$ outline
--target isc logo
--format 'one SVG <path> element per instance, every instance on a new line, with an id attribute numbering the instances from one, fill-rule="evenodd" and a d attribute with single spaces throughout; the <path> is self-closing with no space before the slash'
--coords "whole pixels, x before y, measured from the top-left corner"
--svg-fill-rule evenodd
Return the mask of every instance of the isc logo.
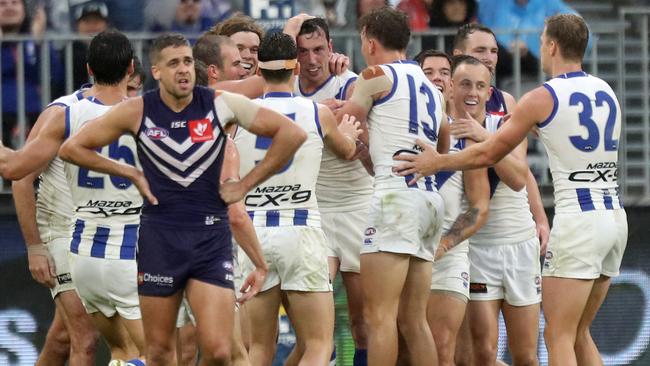
<path id="1" fill-rule="evenodd" d="M 186 126 L 186 121 L 175 121 L 171 122 L 171 128 L 185 128 Z"/>
<path id="2" fill-rule="evenodd" d="M 145 135 L 151 139 L 154 140 L 159 140 L 168 137 L 169 133 L 166 129 L 158 127 L 154 127 L 152 128 L 147 128 L 145 131 Z"/>

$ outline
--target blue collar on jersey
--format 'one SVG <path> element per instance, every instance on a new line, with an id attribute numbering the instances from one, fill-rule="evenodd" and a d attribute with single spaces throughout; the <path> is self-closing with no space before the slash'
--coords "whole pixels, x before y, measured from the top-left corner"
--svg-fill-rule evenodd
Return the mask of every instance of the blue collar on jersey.
<path id="1" fill-rule="evenodd" d="M 310 97 L 317 93 L 319 91 L 333 79 L 335 75 L 334 74 L 330 74 L 330 76 L 321 84 L 315 88 L 313 92 L 310 93 L 303 91 L 302 87 L 300 83 L 300 77 L 298 77 L 298 87 L 302 96 L 306 97 Z"/>
<path id="2" fill-rule="evenodd" d="M 290 98 L 296 96 L 292 93 L 288 92 L 271 92 L 264 94 L 262 97 L 262 99 L 269 98 Z"/>
<path id="3" fill-rule="evenodd" d="M 577 77 L 584 77 L 589 75 L 586 72 L 582 71 L 574 71 L 576 72 L 571 72 L 563 74 L 556 76 L 556 78 L 560 78 L 567 79 Z"/>
<path id="4" fill-rule="evenodd" d="M 103 105 L 105 104 L 100 101 L 100 100 L 93 96 L 90 96 L 85 99 L 87 99 L 91 102 L 95 103 L 96 104 Z"/>
<path id="5" fill-rule="evenodd" d="M 419 65 L 416 61 L 412 60 L 397 60 L 391 63 L 408 64 L 414 64 L 419 66 Z"/>

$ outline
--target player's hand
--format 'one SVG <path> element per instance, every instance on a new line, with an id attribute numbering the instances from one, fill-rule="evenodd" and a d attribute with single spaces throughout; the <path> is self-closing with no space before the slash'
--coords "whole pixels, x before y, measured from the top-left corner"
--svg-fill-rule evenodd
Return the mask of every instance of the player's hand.
<path id="1" fill-rule="evenodd" d="M 264 283 L 267 273 L 267 269 L 261 268 L 256 268 L 253 272 L 248 275 L 239 291 L 243 294 L 237 300 L 238 303 L 242 304 L 250 299 L 256 295 L 261 289 Z"/>
<path id="2" fill-rule="evenodd" d="M 329 60 L 329 69 L 332 74 L 336 75 L 340 75 L 347 71 L 349 68 L 350 61 L 348 56 L 338 53 L 331 53 Z"/>
<path id="3" fill-rule="evenodd" d="M 234 203 L 240 201 L 244 198 L 247 191 L 241 182 L 231 178 L 226 180 L 225 182 L 220 185 L 220 194 L 225 203 L 229 204 Z"/>
<path id="4" fill-rule="evenodd" d="M 303 23 L 307 20 L 315 18 L 316 17 L 303 13 L 301 13 L 287 20 L 287 22 L 282 32 L 291 36 L 296 39 L 299 33 Z"/>
<path id="5" fill-rule="evenodd" d="M 43 285 L 52 288 L 55 286 L 54 278 L 56 277 L 56 268 L 52 257 L 47 247 L 42 244 L 27 244 L 28 258 L 28 262 L 29 270 L 34 280 Z"/>
<path id="6" fill-rule="evenodd" d="M 466 111 L 465 117 L 456 120 L 450 124 L 450 132 L 454 137 L 458 139 L 463 138 L 470 139 L 476 142 L 481 142 L 489 138 L 489 132 L 477 121 Z"/>
<path id="7" fill-rule="evenodd" d="M 345 114 L 342 119 L 338 126 L 339 132 L 343 134 L 349 140 L 350 148 L 350 152 L 345 158 L 352 161 L 356 153 L 357 147 L 356 143 L 358 138 L 362 131 L 360 128 L 360 122 L 356 120 L 356 117 Z"/>
<path id="8" fill-rule="evenodd" d="M 131 176 L 129 178 L 136 186 L 142 196 L 146 199 L 153 205 L 158 205 L 158 201 L 151 191 L 149 184 L 144 175 L 143 171 L 136 168 L 133 168 Z"/>
<path id="9" fill-rule="evenodd" d="M 544 223 L 540 224 L 536 223 L 536 230 L 537 236 L 540 242 L 540 256 L 544 257 L 546 255 L 546 251 L 549 238 L 550 234 L 550 228 L 548 224 L 549 223 Z"/>
<path id="10" fill-rule="evenodd" d="M 344 103 L 344 101 L 332 98 L 328 98 L 328 99 L 323 100 L 318 104 L 322 104 L 329 108 L 332 112 L 336 115 L 339 110 L 343 107 Z"/>
<path id="11" fill-rule="evenodd" d="M 448 249 L 446 245 L 445 246 L 442 240 L 437 247 L 434 257 L 434 262 L 439 260 L 444 254 L 448 252 L 449 249 Z"/>
<path id="12" fill-rule="evenodd" d="M 404 153 L 394 156 L 394 160 L 400 161 L 400 163 L 396 163 L 393 168 L 393 172 L 400 176 L 404 176 L 413 174 L 414 178 L 407 184 L 415 184 L 421 177 L 432 175 L 440 170 L 435 162 L 440 158 L 440 155 L 433 146 L 420 139 L 417 139 L 416 143 L 423 151 L 419 154 L 412 154 Z"/>

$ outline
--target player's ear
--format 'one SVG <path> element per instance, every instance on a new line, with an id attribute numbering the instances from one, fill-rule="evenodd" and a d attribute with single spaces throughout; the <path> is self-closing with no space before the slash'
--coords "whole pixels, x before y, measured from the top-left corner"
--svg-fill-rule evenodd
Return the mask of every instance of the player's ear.
<path id="1" fill-rule="evenodd" d="M 452 56 L 455 56 L 462 55 L 462 51 L 456 48 L 454 48 L 452 52 Z"/>
<path id="2" fill-rule="evenodd" d="M 93 76 L 93 72 L 88 63 L 86 63 L 87 74 L 92 77 Z"/>
<path id="3" fill-rule="evenodd" d="M 151 68 L 151 73 L 155 81 L 156 80 L 160 80 L 160 71 L 156 65 L 152 65 Z"/>
<path id="4" fill-rule="evenodd" d="M 333 43 L 331 37 L 328 42 L 328 48 L 330 55 L 333 51 Z"/>
<path id="5" fill-rule="evenodd" d="M 134 64 L 134 60 L 132 59 L 127 70 L 127 74 L 129 78 L 133 75 L 135 68 Z"/>
<path id="6" fill-rule="evenodd" d="M 221 73 L 217 66 L 213 64 L 209 64 L 207 68 L 208 77 L 209 79 L 211 78 L 216 80 L 220 80 Z"/>

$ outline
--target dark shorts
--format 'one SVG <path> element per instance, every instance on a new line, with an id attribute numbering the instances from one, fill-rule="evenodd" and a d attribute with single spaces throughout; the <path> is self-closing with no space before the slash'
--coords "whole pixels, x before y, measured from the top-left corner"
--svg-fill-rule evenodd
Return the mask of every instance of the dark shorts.
<path id="1" fill-rule="evenodd" d="M 171 296 L 179 290 L 184 289 L 188 279 L 194 279 L 233 290 L 233 260 L 231 234 L 228 226 L 224 226 L 217 229 L 205 230 L 184 230 L 176 228 L 166 228 L 151 224 L 141 223 L 139 232 L 137 260 L 138 264 L 138 294 L 146 296 Z"/>

